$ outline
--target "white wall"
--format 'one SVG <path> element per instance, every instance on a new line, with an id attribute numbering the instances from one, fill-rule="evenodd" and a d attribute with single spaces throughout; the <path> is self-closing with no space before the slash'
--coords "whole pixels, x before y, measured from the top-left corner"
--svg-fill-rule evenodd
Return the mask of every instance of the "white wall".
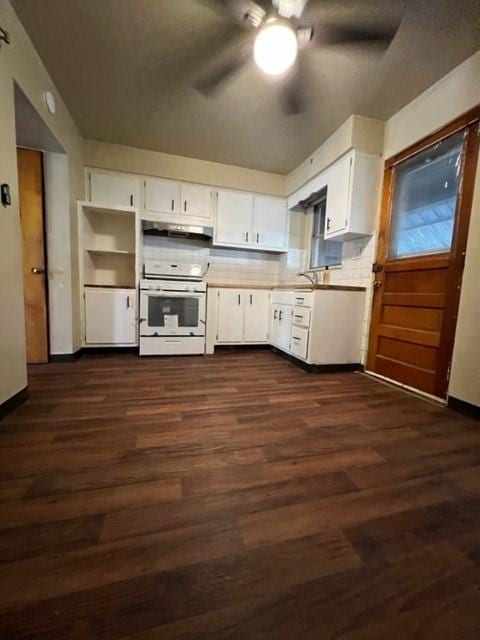
<path id="1" fill-rule="evenodd" d="M 68 354 L 74 351 L 72 304 L 72 276 L 71 271 L 70 218 L 69 212 L 70 202 L 69 161 L 67 155 L 56 153 L 44 153 L 44 160 L 45 204 L 46 214 L 46 235 L 48 266 L 49 329 L 50 333 L 50 354 Z"/>
<path id="2" fill-rule="evenodd" d="M 178 180 L 183 180 L 220 187 L 231 188 L 281 196 L 285 195 L 286 181 L 286 176 L 277 174 L 253 170 L 241 167 L 140 149 L 126 146 L 85 140 L 84 145 L 85 166 L 161 177 Z"/>
<path id="3" fill-rule="evenodd" d="M 14 100 L 14 79 L 21 88 L 69 157 L 69 173 L 70 195 L 69 212 L 71 222 L 69 236 L 64 241 L 72 244 L 70 275 L 72 294 L 70 302 L 73 322 L 72 330 L 74 345 L 80 345 L 80 326 L 78 286 L 76 212 L 75 199 L 83 197 L 83 148 L 82 139 L 76 126 L 11 6 L 8 0 L 0 0 L 0 23 L 11 35 L 11 45 L 2 45 L 0 52 L 0 182 L 10 183 L 12 195 L 12 206 L 0 210 L 0 404 L 27 385 L 23 288 L 18 195 Z M 47 112 L 42 93 L 47 89 L 54 93 L 57 100 L 57 112 L 54 117 Z"/>

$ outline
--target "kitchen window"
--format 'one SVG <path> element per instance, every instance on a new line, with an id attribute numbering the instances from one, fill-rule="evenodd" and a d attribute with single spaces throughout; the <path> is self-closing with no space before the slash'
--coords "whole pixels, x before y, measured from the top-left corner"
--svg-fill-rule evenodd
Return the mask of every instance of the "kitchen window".
<path id="1" fill-rule="evenodd" d="M 326 195 L 314 206 L 313 227 L 311 243 L 310 264 L 311 269 L 331 267 L 332 266 L 340 266 L 342 263 L 343 241 L 339 241 L 327 240 L 324 238 L 326 217 Z"/>

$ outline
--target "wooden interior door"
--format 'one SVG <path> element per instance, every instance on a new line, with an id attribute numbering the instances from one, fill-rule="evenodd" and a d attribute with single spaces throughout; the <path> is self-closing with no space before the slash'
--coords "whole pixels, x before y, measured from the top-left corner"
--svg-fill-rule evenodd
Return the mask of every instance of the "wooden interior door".
<path id="1" fill-rule="evenodd" d="M 480 109 L 475 109 L 435 134 L 386 162 L 377 259 L 375 267 L 374 293 L 367 369 L 395 381 L 442 398 L 446 397 L 456 324 L 478 153 Z"/>
<path id="2" fill-rule="evenodd" d="M 42 153 L 40 151 L 17 148 L 20 216 L 23 245 L 23 270 L 26 328 L 27 363 L 44 363 L 48 361 L 48 326 L 45 239 L 43 175 Z"/>

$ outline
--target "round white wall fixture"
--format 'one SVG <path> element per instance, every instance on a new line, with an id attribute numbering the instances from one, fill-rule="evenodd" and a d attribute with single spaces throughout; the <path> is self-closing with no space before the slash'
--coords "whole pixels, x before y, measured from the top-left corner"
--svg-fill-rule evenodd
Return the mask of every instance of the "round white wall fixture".
<path id="1" fill-rule="evenodd" d="M 52 92 L 48 91 L 45 91 L 43 95 L 45 103 L 46 103 L 47 109 L 51 114 L 55 114 L 56 110 L 56 104 L 55 97 Z"/>

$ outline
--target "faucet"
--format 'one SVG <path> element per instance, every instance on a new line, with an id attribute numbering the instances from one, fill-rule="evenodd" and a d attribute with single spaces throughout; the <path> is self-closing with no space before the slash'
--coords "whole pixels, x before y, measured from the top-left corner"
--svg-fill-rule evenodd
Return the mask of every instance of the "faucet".
<path id="1" fill-rule="evenodd" d="M 317 272 L 315 271 L 311 272 L 305 271 L 307 272 L 301 272 L 297 273 L 297 276 L 302 276 L 306 278 L 310 281 L 313 286 L 315 286 L 318 284 L 317 277 Z"/>

